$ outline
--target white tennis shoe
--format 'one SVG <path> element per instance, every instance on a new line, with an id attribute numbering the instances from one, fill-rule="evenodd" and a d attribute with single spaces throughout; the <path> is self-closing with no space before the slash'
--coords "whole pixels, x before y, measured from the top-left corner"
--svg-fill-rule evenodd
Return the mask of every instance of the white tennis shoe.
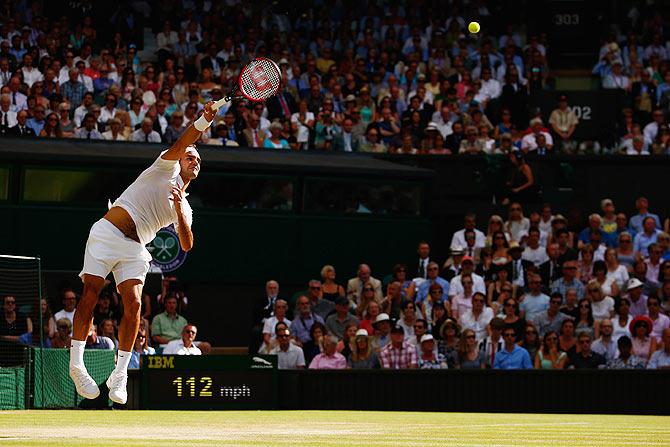
<path id="1" fill-rule="evenodd" d="M 71 367 L 69 370 L 69 374 L 75 385 L 78 394 L 87 399 L 96 399 L 100 394 L 98 386 L 91 376 L 88 373 L 84 367 Z"/>
<path id="2" fill-rule="evenodd" d="M 109 389 L 109 398 L 114 402 L 120 404 L 126 404 L 127 400 L 127 373 L 118 373 L 114 371 L 107 380 L 106 383 Z"/>

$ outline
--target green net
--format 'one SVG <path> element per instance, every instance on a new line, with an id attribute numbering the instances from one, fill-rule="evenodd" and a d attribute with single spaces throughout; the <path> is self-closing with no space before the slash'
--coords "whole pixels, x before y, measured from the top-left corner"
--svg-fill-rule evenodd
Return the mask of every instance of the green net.
<path id="1" fill-rule="evenodd" d="M 30 345 L 39 345 L 43 342 L 42 319 L 40 302 L 41 292 L 41 273 L 40 258 L 5 255 L 0 255 L 0 304 L 2 308 L 0 312 L 0 389 L 0 408 L 12 408 L 19 402 L 22 406 L 31 400 L 32 370 L 30 363 Z M 18 398 L 18 393 L 24 393 Z"/>
<path id="2" fill-rule="evenodd" d="M 34 366 L 34 408 L 69 408 L 78 406 L 82 399 L 76 392 L 74 385 L 69 376 L 69 349 L 45 349 L 35 348 L 33 352 Z M 114 368 L 115 360 L 115 352 L 111 350 L 84 350 L 84 362 L 89 373 L 98 384 L 102 384 L 109 376 Z"/>

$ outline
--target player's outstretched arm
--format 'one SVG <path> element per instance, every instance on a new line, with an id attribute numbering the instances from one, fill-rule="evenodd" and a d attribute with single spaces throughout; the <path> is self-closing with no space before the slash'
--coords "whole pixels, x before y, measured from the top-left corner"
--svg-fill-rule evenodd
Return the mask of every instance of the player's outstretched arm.
<path id="1" fill-rule="evenodd" d="M 212 121 L 216 115 L 216 111 L 211 106 L 215 103 L 211 101 L 205 104 L 203 112 L 201 116 L 198 120 L 194 120 L 192 124 L 186 129 L 175 143 L 163 154 L 161 158 L 167 160 L 178 160 L 183 157 L 188 146 L 193 144 L 200 138 L 203 129 L 204 131 Z M 198 130 L 200 127 L 202 130 Z"/>

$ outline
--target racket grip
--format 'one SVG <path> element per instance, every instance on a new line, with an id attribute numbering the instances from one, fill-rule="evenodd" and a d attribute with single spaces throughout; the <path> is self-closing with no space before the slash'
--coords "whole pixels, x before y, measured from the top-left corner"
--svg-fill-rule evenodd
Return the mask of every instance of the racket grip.
<path id="1" fill-rule="evenodd" d="M 230 102 L 231 98 L 227 96 L 215 102 L 212 106 L 213 110 L 217 110 L 226 104 Z"/>

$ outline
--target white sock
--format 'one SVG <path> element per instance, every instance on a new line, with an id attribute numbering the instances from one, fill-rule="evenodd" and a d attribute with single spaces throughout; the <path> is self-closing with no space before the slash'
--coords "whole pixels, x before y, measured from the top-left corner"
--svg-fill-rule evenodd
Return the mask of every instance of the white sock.
<path id="1" fill-rule="evenodd" d="M 119 350 L 117 353 L 117 362 L 113 373 L 127 373 L 128 366 L 131 358 L 131 352 L 123 351 Z"/>
<path id="2" fill-rule="evenodd" d="M 86 342 L 72 339 L 71 341 L 70 354 L 70 368 L 75 367 L 84 367 L 84 363 L 83 358 Z"/>

